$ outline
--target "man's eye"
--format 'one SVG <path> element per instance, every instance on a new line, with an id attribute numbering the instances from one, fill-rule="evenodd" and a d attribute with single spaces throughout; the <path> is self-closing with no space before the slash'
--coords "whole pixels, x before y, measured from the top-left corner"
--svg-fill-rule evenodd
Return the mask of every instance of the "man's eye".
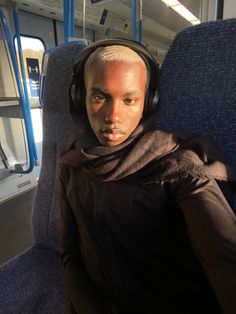
<path id="1" fill-rule="evenodd" d="M 124 103 L 128 105 L 134 105 L 136 103 L 136 99 L 130 98 L 128 98 L 124 100 Z"/>
<path id="2" fill-rule="evenodd" d="M 95 103 L 99 103 L 104 102 L 105 98 L 104 96 L 100 95 L 95 95 L 93 96 L 93 100 Z"/>

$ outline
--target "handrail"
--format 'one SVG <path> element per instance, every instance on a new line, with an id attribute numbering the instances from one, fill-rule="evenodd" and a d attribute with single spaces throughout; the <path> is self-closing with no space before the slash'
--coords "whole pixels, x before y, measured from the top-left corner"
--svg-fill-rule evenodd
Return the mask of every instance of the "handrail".
<path id="1" fill-rule="evenodd" d="M 70 8 L 69 12 L 70 14 L 69 13 L 70 22 L 69 20 L 70 26 L 70 37 L 74 37 L 74 0 L 70 0 L 70 3 L 69 8 Z"/>
<path id="2" fill-rule="evenodd" d="M 136 18 L 136 9 L 137 7 L 136 0 L 132 0 L 132 40 L 136 40 L 136 36 L 137 30 L 136 32 L 137 25 Z M 143 8 L 143 1 L 141 0 L 139 0 L 139 34 L 139 42 L 142 43 L 142 26 Z"/>
<path id="3" fill-rule="evenodd" d="M 9 49 L 15 74 L 16 76 L 16 80 L 19 92 L 20 100 L 22 107 L 23 116 L 26 123 L 25 122 L 26 133 L 29 150 L 29 162 L 30 160 L 29 168 L 25 170 L 21 171 L 22 170 L 16 171 L 18 170 L 10 170 L 10 172 L 15 173 L 20 173 L 24 174 L 29 173 L 33 170 L 34 166 L 33 145 L 32 141 L 30 137 L 31 132 L 29 128 L 30 127 L 29 123 L 27 123 L 29 118 L 26 109 L 24 105 L 25 104 L 25 100 L 23 90 L 22 88 L 20 76 L 18 68 L 17 61 L 13 45 L 12 39 L 5 16 L 2 10 L 0 8 L 0 19 L 2 23 Z"/>
<path id="4" fill-rule="evenodd" d="M 1 142 L 0 143 L 0 155 L 3 163 L 6 169 L 10 166 L 9 165 L 7 157 L 2 147 Z"/>
<path id="5" fill-rule="evenodd" d="M 21 42 L 18 15 L 16 11 L 14 9 L 13 14 L 14 22 L 16 35 L 18 48 L 20 62 L 23 84 L 25 99 L 25 104 L 27 115 L 28 120 L 29 121 L 25 122 L 29 124 L 30 136 L 33 145 L 33 149 L 34 161 L 35 165 L 39 165 L 39 163 L 35 142 L 33 128 L 31 117 L 30 108 L 30 103 L 28 94 L 28 90 L 26 81 L 26 77 L 25 72 L 23 59 Z"/>
<path id="6" fill-rule="evenodd" d="M 69 5 L 68 0 L 64 0 L 63 10 L 64 20 L 64 43 L 68 43 L 68 39 L 69 35 L 68 30 L 68 19 Z"/>
<path id="7" fill-rule="evenodd" d="M 64 0 L 63 11 L 64 9 L 64 43 L 68 43 L 68 38 L 70 37 L 74 37 L 74 0 Z"/>

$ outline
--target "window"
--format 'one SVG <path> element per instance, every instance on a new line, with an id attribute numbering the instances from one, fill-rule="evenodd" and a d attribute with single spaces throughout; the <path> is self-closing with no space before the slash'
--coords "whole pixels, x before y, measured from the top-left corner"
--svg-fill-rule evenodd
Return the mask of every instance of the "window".
<path id="1" fill-rule="evenodd" d="M 39 101 L 39 88 L 41 69 L 43 54 L 45 50 L 45 46 L 43 42 L 40 38 L 25 36 L 21 35 L 21 42 L 25 74 L 26 77 L 28 94 L 30 102 L 31 109 L 31 115 L 33 127 L 34 136 L 39 159 L 39 163 L 41 166 L 42 152 L 42 117 L 43 113 Z M 19 58 L 17 40 L 15 36 L 14 43 L 18 58 L 18 65 L 20 69 Z M 34 170 L 36 177 L 39 177 L 41 167 L 35 167 Z"/>
<path id="2" fill-rule="evenodd" d="M 30 101 L 31 107 L 39 107 L 39 99 L 38 101 L 39 93 L 39 87 L 41 68 L 43 54 L 45 50 L 45 46 L 42 40 L 38 38 L 26 36 L 21 35 L 21 42 L 25 73 L 26 77 L 27 84 L 28 94 Z M 14 42 L 18 58 L 18 65 L 20 70 L 19 58 L 18 47 L 17 43 L 17 39 L 15 36 Z"/>

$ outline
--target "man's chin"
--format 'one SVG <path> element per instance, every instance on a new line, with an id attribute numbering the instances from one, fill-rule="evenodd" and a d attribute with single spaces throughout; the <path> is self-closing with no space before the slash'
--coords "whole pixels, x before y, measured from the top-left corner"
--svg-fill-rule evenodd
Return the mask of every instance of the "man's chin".
<path id="1" fill-rule="evenodd" d="M 98 139 L 101 145 L 103 146 L 110 147 L 114 147 L 119 145 L 125 141 L 126 140 L 126 136 L 125 138 L 114 140 L 110 140 L 106 138 L 107 139 L 102 138 L 104 139 L 99 139 L 101 138 Z"/>

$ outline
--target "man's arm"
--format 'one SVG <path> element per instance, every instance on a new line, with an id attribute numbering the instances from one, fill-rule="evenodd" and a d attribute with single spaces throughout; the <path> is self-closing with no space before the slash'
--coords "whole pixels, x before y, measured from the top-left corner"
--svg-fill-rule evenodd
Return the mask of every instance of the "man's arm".
<path id="1" fill-rule="evenodd" d="M 214 289 L 223 310 L 223 314 L 235 314 L 236 308 L 236 218 L 233 212 L 217 184 L 215 180 L 186 178 L 177 184 L 175 192 L 176 200 L 183 213 L 187 225 L 188 233 L 194 249 L 200 260 L 211 284 Z"/>
<path id="2" fill-rule="evenodd" d="M 61 218 L 60 222 L 61 230 L 61 248 L 60 252 L 64 270 L 65 284 L 68 291 L 71 302 L 76 313 L 91 314 L 102 314 L 107 313 L 105 300 L 93 283 L 87 272 L 81 255 L 78 229 L 75 217 L 66 197 L 64 190 L 62 185 L 61 194 Z"/>

